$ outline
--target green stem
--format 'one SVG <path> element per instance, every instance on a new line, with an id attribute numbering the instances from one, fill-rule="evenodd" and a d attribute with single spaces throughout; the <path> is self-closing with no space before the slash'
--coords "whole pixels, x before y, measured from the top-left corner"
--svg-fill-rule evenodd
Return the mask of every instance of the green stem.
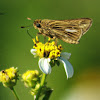
<path id="1" fill-rule="evenodd" d="M 20 100 L 19 99 L 14 88 L 12 88 L 14 87 L 10 88 L 16 99 L 16 100 Z"/>
<path id="2" fill-rule="evenodd" d="M 43 86 L 45 82 L 46 76 L 47 75 L 43 73 L 40 85 L 40 87 L 36 96 L 35 100 L 39 100 L 40 94 Z"/>
<path id="3" fill-rule="evenodd" d="M 41 80 L 41 86 L 43 86 L 46 78 L 46 74 L 44 72 Z"/>

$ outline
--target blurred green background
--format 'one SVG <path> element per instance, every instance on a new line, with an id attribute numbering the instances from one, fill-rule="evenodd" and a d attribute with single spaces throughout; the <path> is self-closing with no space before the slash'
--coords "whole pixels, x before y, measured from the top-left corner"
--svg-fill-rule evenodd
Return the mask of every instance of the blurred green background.
<path id="1" fill-rule="evenodd" d="M 36 60 L 30 52 L 30 50 L 34 44 L 33 43 L 31 39 L 27 34 L 27 29 L 21 29 L 20 27 L 24 25 L 25 26 L 32 25 L 34 20 L 37 19 L 54 19 L 63 20 L 67 19 L 86 18 L 92 18 L 93 20 L 93 24 L 89 31 L 81 38 L 80 43 L 80 44 L 75 45 L 66 43 L 60 40 L 59 41 L 62 45 L 64 49 L 63 51 L 64 51 L 68 52 L 72 54 L 71 57 L 70 61 L 73 66 L 74 70 L 74 76 L 70 79 L 67 80 L 66 77 L 62 64 L 61 63 L 60 67 L 55 66 L 52 70 L 52 73 L 47 77 L 48 85 L 49 86 L 53 88 L 54 90 L 50 98 L 50 100 L 100 100 L 100 94 L 99 96 L 100 90 L 100 42 L 100 0 L 0 0 L 0 70 L 1 70 L 14 66 L 19 68 L 19 73 L 23 73 L 28 70 L 33 69 L 39 69 L 37 63 L 38 65 L 38 57 Z M 20 100 L 32 100 L 33 98 L 29 93 L 29 89 L 24 87 L 23 82 L 22 83 L 20 79 L 15 87 L 16 91 L 19 96 Z M 0 100 L 13 100 L 15 99 L 13 95 L 9 89 L 2 86 L 1 82 L 0 84 Z M 38 31 L 33 28 L 31 30 L 30 28 L 30 32 L 35 38 L 35 36 Z M 31 21 L 27 20 L 27 16 L 33 19 Z M 43 38 L 44 37 L 40 38 L 42 40 Z"/>

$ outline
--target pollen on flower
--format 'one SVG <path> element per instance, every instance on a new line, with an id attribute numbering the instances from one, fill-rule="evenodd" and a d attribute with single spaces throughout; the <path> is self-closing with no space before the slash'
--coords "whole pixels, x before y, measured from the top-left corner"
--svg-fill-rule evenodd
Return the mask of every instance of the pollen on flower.
<path id="1" fill-rule="evenodd" d="M 36 54 L 41 58 L 46 57 L 44 58 L 57 59 L 55 58 L 60 57 L 61 52 L 62 48 L 61 44 L 60 46 L 59 44 L 58 47 L 54 41 L 50 42 L 51 39 L 50 38 L 47 40 L 49 41 L 44 44 L 40 42 L 39 41 L 37 36 L 36 38 L 36 42 L 34 38 L 33 41 L 35 45 L 35 46 L 32 47 L 35 49 L 36 49 Z"/>
<path id="2" fill-rule="evenodd" d="M 16 85 L 17 80 L 19 75 L 18 74 L 18 69 L 13 67 L 10 68 L 5 70 L 0 71 L 0 82 L 2 82 L 5 87 L 14 87 L 12 86 Z"/>

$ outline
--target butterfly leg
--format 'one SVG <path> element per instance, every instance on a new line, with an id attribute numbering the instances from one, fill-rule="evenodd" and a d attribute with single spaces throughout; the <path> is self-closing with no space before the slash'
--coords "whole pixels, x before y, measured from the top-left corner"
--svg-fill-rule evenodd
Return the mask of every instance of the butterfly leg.
<path id="1" fill-rule="evenodd" d="M 46 43 L 46 36 L 44 36 L 44 43 Z"/>
<path id="2" fill-rule="evenodd" d="M 57 43 L 58 41 L 59 40 L 55 37 L 51 38 L 55 40 L 55 45 L 58 45 Z"/>
<path id="3" fill-rule="evenodd" d="M 56 47 L 58 44 L 58 40 L 59 39 L 55 38 L 55 43 Z"/>

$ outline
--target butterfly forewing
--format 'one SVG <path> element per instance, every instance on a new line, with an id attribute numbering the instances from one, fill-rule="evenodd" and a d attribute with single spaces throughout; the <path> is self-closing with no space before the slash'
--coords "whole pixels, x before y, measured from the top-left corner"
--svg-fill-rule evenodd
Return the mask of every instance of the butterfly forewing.
<path id="1" fill-rule="evenodd" d="M 41 20 L 40 25 L 41 23 L 41 28 L 38 28 L 40 33 L 46 36 L 48 36 L 52 38 L 58 38 L 68 43 L 75 43 L 77 44 L 83 34 L 85 34 L 85 32 L 87 32 L 91 25 L 92 21 L 91 19 L 87 18 L 82 18 L 82 19 L 66 20 L 49 20 L 47 19 Z"/>

